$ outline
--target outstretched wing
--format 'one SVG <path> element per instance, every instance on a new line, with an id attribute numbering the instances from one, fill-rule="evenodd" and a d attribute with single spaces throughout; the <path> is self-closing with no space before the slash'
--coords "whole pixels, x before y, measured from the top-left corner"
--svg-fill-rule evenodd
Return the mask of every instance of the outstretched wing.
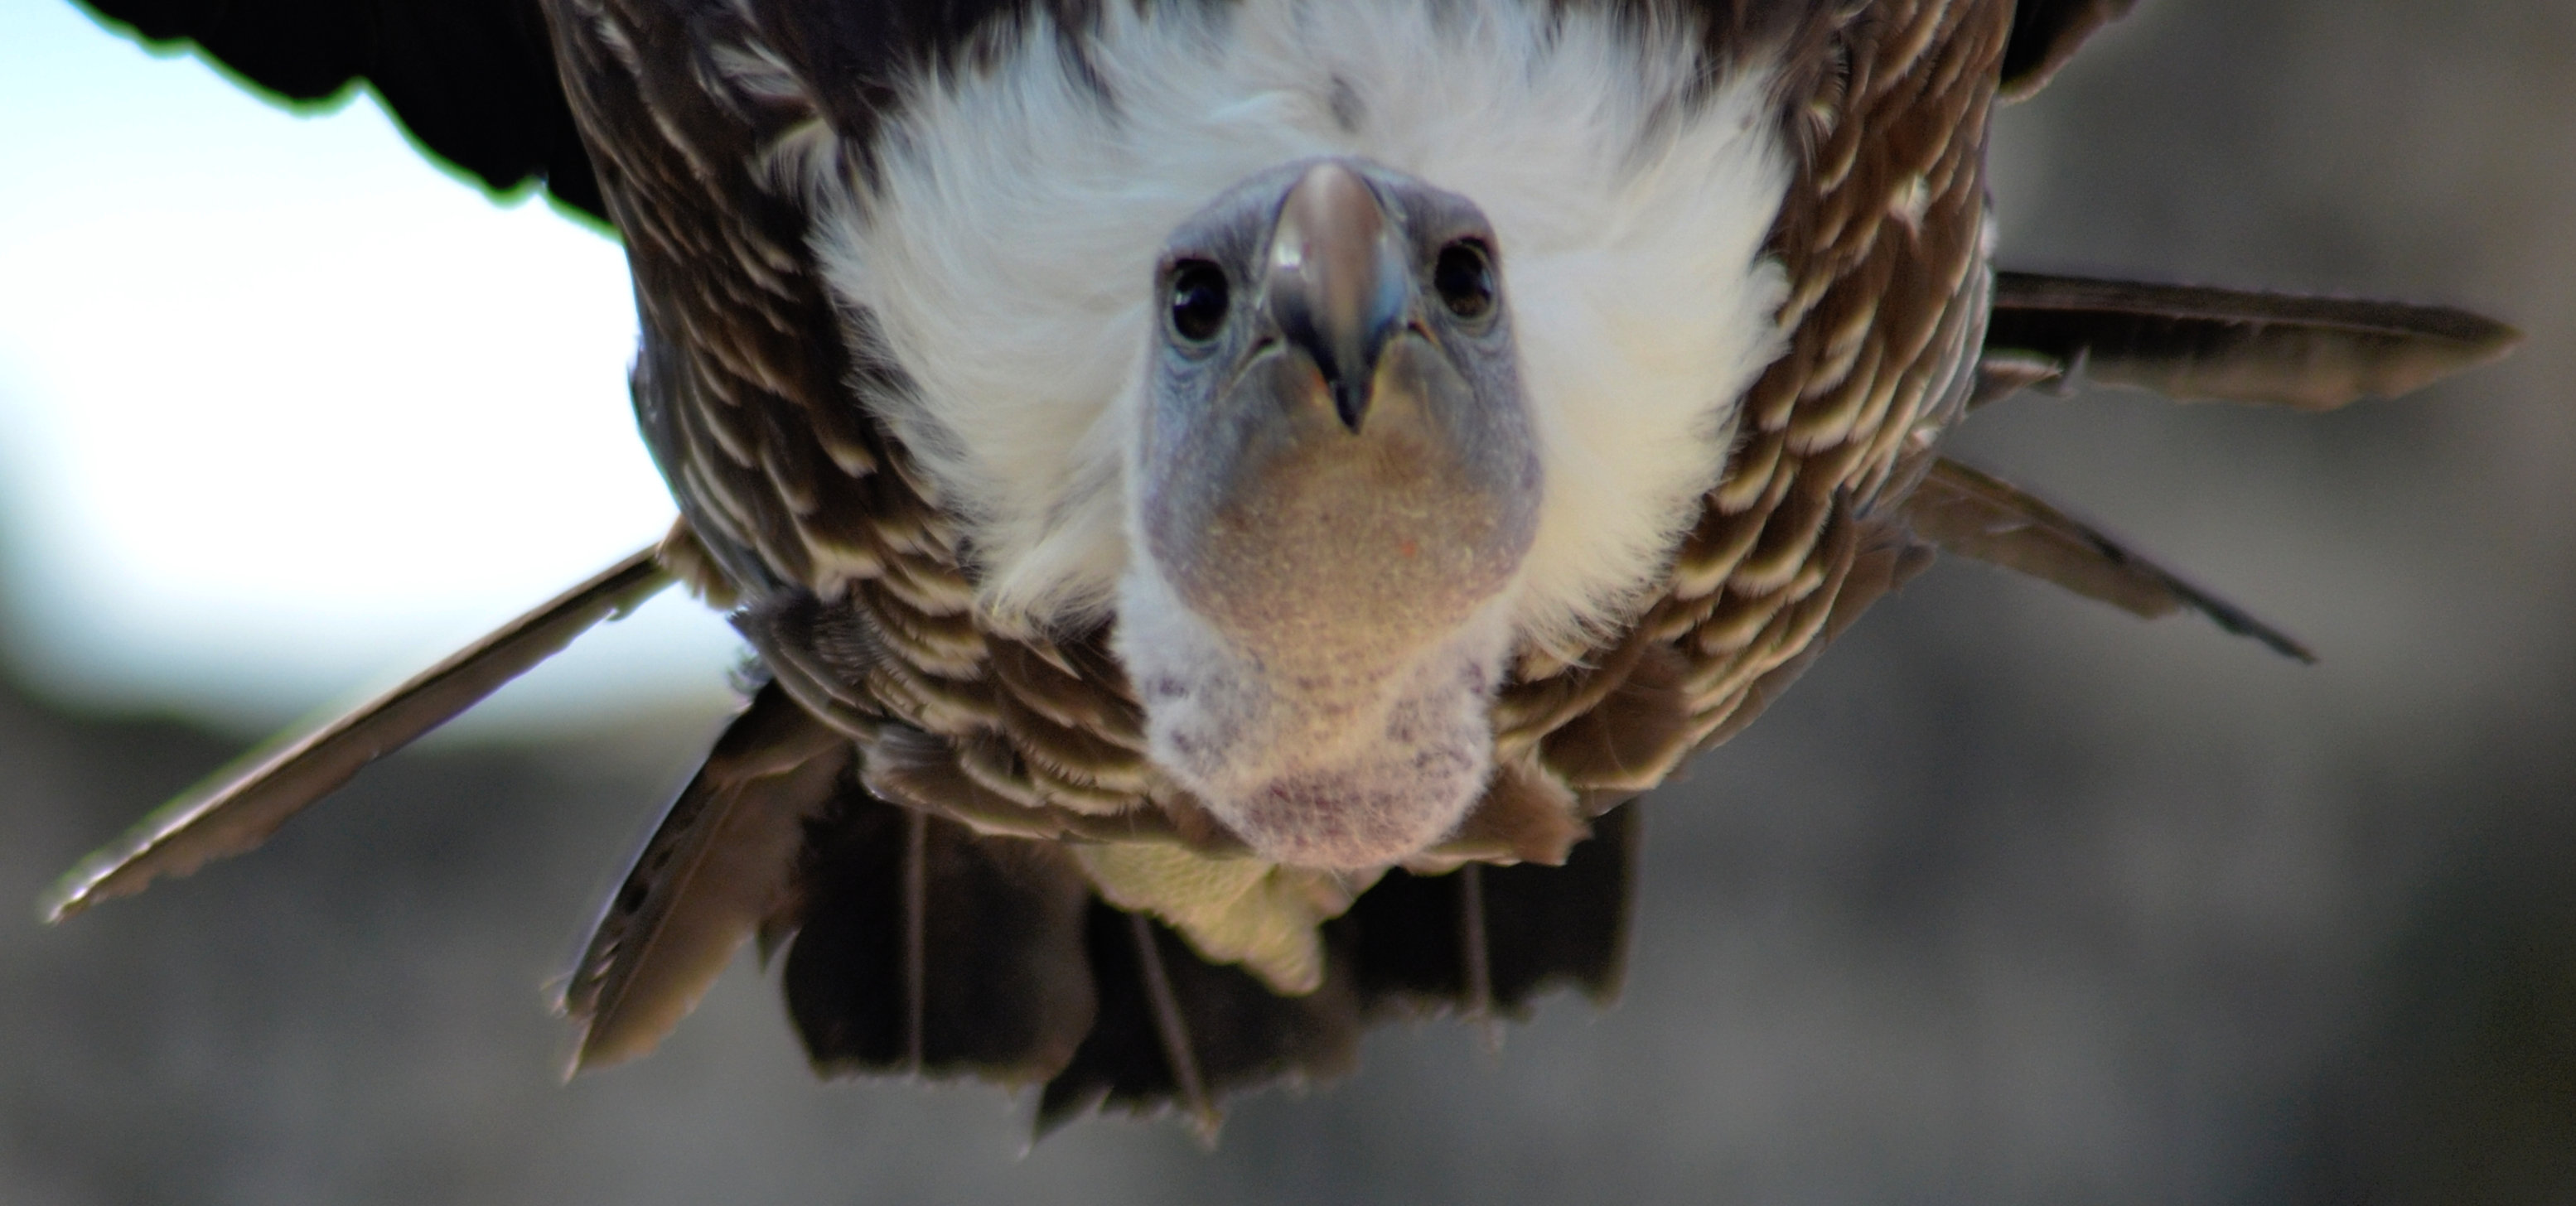
<path id="1" fill-rule="evenodd" d="M 2460 309 L 2393 302 L 2006 272 L 1999 273 L 1984 346 L 1987 361 L 2015 366 L 2028 383 L 2054 377 L 2150 390 L 2180 400 L 2216 400 L 2274 404 L 2310 411 L 2330 410 L 2366 396 L 2393 397 L 2504 356 L 2523 338 L 2509 325 Z"/>
<path id="2" fill-rule="evenodd" d="M 2333 410 L 2365 396 L 2395 396 L 2502 357 L 2521 341 L 2521 333 L 2502 323 L 2459 309 L 2394 302 L 1999 272 L 1971 406 L 1979 406 L 2034 385 L 2088 382 L 2145 389 L 2172 397 L 2281 405 L 2308 411 Z M 1954 461 L 1941 460 L 1904 503 L 1911 531 L 1946 551 L 2012 569 L 2151 619 L 2187 608 L 2298 661 L 2315 661 L 2313 654 L 2293 638 L 2024 490 Z"/>
<path id="3" fill-rule="evenodd" d="M 188 44 L 263 90 L 294 104 L 336 104 L 361 86 L 373 89 L 409 135 L 431 154 L 503 195 L 541 184 L 559 202 L 594 218 L 606 218 L 598 188 L 559 83 L 546 20 L 537 0 L 84 0 L 100 15 L 156 49 Z"/>
<path id="4" fill-rule="evenodd" d="M 1391 871 L 1323 930 L 1326 974 L 1314 992 L 1283 996 L 1240 966 L 1212 962 L 1162 922 L 1104 904 L 1060 843 L 978 834 L 938 816 L 890 805 L 851 784 L 813 822 L 786 909 L 763 928 L 796 933 L 783 978 L 790 1012 L 815 1067 L 828 1073 L 975 1075 L 1012 1084 L 1043 1083 L 1036 1121 L 1041 1134 L 1097 1107 L 1149 1113 L 1175 1107 L 1211 1131 L 1226 1095 L 1282 1079 L 1324 1079 L 1349 1069 L 1366 1026 L 1385 1019 L 1453 1011 L 1473 1020 L 1524 1017 L 1539 992 L 1569 984 L 1601 1001 L 1616 993 L 1625 964 L 1639 818 L 1634 805 L 1602 817 L 1561 866 L 1465 867 L 1437 877 Z"/>
<path id="5" fill-rule="evenodd" d="M 94 854 L 60 880 L 40 905 L 49 920 L 61 920 L 102 899 L 139 892 L 159 875 L 186 875 L 208 861 L 254 849 L 290 817 L 347 781 L 368 764 L 438 727 L 553 654 L 601 621 L 623 615 L 673 581 L 647 548 L 488 635 L 392 690 L 312 727 L 288 730 L 144 818 L 116 842 Z"/>
<path id="6" fill-rule="evenodd" d="M 2161 566 L 2112 537 L 2019 488 L 1947 457 L 1937 462 L 1904 505 L 1911 531 L 1945 551 L 2021 572 L 2149 619 L 2188 609 L 2204 615 L 2225 630 L 2257 640 L 2286 657 L 2314 663 L 2314 654 L 2296 639 Z"/>

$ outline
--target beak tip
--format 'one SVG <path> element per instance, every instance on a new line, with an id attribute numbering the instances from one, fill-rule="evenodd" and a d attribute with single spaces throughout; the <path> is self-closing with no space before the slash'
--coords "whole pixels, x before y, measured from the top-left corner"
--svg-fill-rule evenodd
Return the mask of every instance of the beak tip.
<path id="1" fill-rule="evenodd" d="M 1273 225 L 1266 294 L 1286 341 L 1307 351 L 1324 377 L 1337 418 L 1349 433 L 1360 434 L 1370 407 L 1371 380 L 1380 351 L 1400 325 L 1411 293 L 1392 218 L 1364 175 L 1350 163 L 1330 159 L 1310 165 L 1286 193 Z"/>
<path id="2" fill-rule="evenodd" d="M 1332 388 L 1335 413 L 1348 432 L 1358 435 L 1365 420 L 1368 404 L 1365 388 L 1357 383 L 1337 381 Z"/>

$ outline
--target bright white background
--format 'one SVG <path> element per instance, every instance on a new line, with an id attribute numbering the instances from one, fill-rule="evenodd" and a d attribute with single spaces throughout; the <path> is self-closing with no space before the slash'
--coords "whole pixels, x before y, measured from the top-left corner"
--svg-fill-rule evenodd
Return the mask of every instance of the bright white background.
<path id="1" fill-rule="evenodd" d="M 624 384 L 636 330 L 629 284 L 616 245 L 534 201 L 505 207 L 427 164 L 365 95 L 330 116 L 301 116 L 249 94 L 192 57 L 156 58 L 62 3 L 0 3 L 0 635 L 11 670 L 57 700 L 91 710 L 169 712 L 251 729 L 401 676 L 659 535 L 674 511 L 635 431 Z M 720 620 L 674 590 L 493 700 L 474 729 L 487 733 L 593 727 L 642 711 L 716 706 L 736 644 Z"/>

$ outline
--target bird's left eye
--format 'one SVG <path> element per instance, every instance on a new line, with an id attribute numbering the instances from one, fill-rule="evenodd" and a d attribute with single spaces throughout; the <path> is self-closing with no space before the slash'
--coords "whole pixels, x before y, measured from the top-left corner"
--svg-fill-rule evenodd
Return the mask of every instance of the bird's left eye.
<path id="1" fill-rule="evenodd" d="M 1480 318 L 1493 310 L 1495 291 L 1491 258 L 1481 242 L 1471 239 L 1460 239 L 1442 248 L 1434 264 L 1432 282 L 1447 309 L 1462 320 Z"/>
<path id="2" fill-rule="evenodd" d="M 1169 298 L 1171 328 L 1180 338 L 1191 343 L 1204 343 L 1214 338 L 1222 327 L 1228 311 L 1228 285 L 1223 271 L 1212 263 L 1200 259 L 1181 263 L 1172 274 Z"/>

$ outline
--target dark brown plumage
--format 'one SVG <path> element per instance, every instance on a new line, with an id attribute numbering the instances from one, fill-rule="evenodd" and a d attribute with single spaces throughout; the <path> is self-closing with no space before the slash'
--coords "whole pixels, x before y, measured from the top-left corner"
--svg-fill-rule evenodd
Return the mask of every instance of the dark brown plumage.
<path id="1" fill-rule="evenodd" d="M 768 678 L 639 856 L 566 990 L 588 1065 L 639 1055 L 680 1019 L 744 938 L 784 949 L 788 1009 L 819 1071 L 953 1075 L 1039 1085 L 1041 1129 L 1096 1106 L 1181 1109 L 1207 1127 L 1227 1091 L 1346 1069 L 1366 1024 L 1399 1013 L 1517 1016 L 1544 987 L 1567 982 L 1606 999 L 1621 977 L 1640 793 L 1752 720 L 1840 631 L 1944 548 L 2037 575 L 2147 616 L 2187 607 L 2299 657 L 2296 642 L 2037 499 L 1939 456 L 1939 437 L 1972 406 L 2028 384 L 2069 376 L 2315 408 L 2410 387 L 2501 353 L 2512 332 L 2458 312 L 1991 273 L 1983 144 L 1993 103 L 2036 89 L 2123 0 L 1750 0 L 1693 4 L 1712 64 L 1786 47 L 1770 110 L 1792 152 L 1790 183 L 1765 248 L 1787 273 L 1786 350 L 1745 392 L 1740 436 L 1665 574 L 1615 633 L 1587 648 L 1520 647 L 1490 712 L 1497 772 L 1465 824 L 1412 868 L 1388 870 L 1320 924 L 1321 987 L 1290 994 L 1243 967 L 1212 960 L 1165 922 L 1107 904 L 1070 844 L 1137 841 L 1230 857 L 1243 843 L 1150 766 L 1143 713 L 1102 626 L 1044 635 L 998 625 L 978 610 L 962 504 L 941 494 L 884 413 L 912 387 L 869 313 L 833 304 L 813 249 L 809 200 L 771 151 L 823 130 L 868 153 L 908 74 L 1002 54 L 993 30 L 1024 10 L 1004 3 L 580 0 L 512 0 L 336 7 L 269 4 L 104 5 L 153 39 L 190 35 L 245 74 L 296 97 L 373 79 L 426 145 L 503 189 L 541 177 L 560 200 L 613 221 L 630 253 L 645 337 L 632 379 L 640 423 L 684 515 L 660 562 L 735 613 Z M 195 795 L 67 879 L 58 914 L 249 845 L 386 747 L 329 735 L 256 779 L 301 788 Z M 524 622 L 555 644 L 660 582 L 642 556 Z M 488 692 L 435 687 L 393 700 L 405 741 Z M 535 640 L 504 637 L 459 656 L 484 684 L 523 670 Z M 1100 10 L 1051 0 L 1041 10 L 1078 30 Z M 456 83 L 493 62 L 508 66 L 489 94 Z M 524 68 L 550 54 L 561 90 Z"/>

